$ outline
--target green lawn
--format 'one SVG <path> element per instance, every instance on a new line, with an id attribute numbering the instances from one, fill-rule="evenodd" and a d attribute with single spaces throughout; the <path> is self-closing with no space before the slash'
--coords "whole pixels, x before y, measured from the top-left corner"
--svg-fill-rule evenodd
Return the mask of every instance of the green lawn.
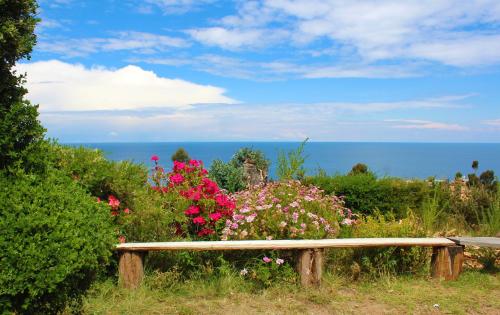
<path id="1" fill-rule="evenodd" d="M 234 275 L 221 276 L 198 280 L 178 281 L 169 274 L 148 275 L 142 288 L 135 291 L 122 290 L 111 280 L 95 285 L 84 300 L 84 313 L 89 314 L 333 314 L 427 314 L 431 313 L 456 314 L 500 314 L 500 275 L 469 271 L 463 273 L 458 281 L 448 282 L 434 280 L 423 277 L 397 277 L 353 282 L 349 279 L 326 274 L 321 289 L 306 289 L 293 285 L 282 285 L 278 284 L 266 289 L 256 288 L 252 283 Z"/>

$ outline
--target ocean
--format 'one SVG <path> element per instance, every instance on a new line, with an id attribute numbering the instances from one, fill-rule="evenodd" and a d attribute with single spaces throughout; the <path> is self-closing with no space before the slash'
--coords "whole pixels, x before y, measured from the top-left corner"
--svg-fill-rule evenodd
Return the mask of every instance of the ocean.
<path id="1" fill-rule="evenodd" d="M 304 165 L 308 174 L 315 174 L 320 168 L 330 174 L 348 172 L 355 163 L 366 163 L 370 169 L 380 176 L 393 176 L 407 178 L 426 178 L 433 176 L 440 179 L 453 178 L 457 171 L 467 174 L 472 172 L 471 164 L 474 159 L 479 161 L 479 172 L 489 169 L 494 170 L 496 174 L 500 174 L 500 143 L 388 143 L 308 142 L 305 147 L 306 161 Z M 161 164 L 167 167 L 171 164 L 171 156 L 178 148 L 184 147 L 192 158 L 200 160 L 208 167 L 214 159 L 230 160 L 232 156 L 239 148 L 246 147 L 262 150 L 271 163 L 270 176 L 274 177 L 276 172 L 278 152 L 282 151 L 286 152 L 297 148 L 301 143 L 289 142 L 169 142 L 159 143 L 90 143 L 72 144 L 103 150 L 108 158 L 114 160 L 129 160 L 151 166 L 150 156 L 159 155 Z"/>

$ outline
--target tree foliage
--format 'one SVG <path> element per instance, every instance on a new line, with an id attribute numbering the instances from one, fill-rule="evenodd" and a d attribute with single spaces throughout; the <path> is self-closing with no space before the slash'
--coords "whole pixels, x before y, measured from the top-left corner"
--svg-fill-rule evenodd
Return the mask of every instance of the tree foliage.
<path id="1" fill-rule="evenodd" d="M 188 153 L 185 149 L 181 147 L 173 154 L 171 158 L 172 162 L 175 161 L 187 163 L 190 159 L 190 157 Z"/>
<path id="2" fill-rule="evenodd" d="M 36 17 L 37 4 L 35 0 L 0 0 L 0 169 L 4 169 L 21 164 L 22 167 L 26 167 L 25 162 L 27 153 L 33 145 L 38 143 L 43 139 L 44 131 L 38 120 L 37 106 L 31 104 L 23 98 L 28 91 L 21 85 L 25 82 L 24 75 L 16 73 L 14 69 L 15 63 L 24 58 L 29 58 L 33 47 L 36 42 L 36 36 L 34 32 L 35 26 L 38 21 Z"/>

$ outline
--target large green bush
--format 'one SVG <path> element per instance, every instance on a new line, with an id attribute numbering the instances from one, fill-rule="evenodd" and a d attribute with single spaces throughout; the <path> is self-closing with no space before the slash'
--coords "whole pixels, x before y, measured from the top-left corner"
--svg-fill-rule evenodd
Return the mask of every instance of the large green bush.
<path id="1" fill-rule="evenodd" d="M 413 180 L 409 181 L 397 178 L 384 178 L 378 179 L 373 175 L 369 173 L 367 174 L 326 176 L 321 174 L 304 179 L 304 183 L 314 185 L 322 189 L 327 193 L 333 193 L 338 196 L 343 196 L 347 207 L 358 213 L 371 214 L 377 210 L 384 214 L 392 212 L 399 218 L 405 217 L 409 209 L 412 210 L 420 209 L 424 201 L 430 195 L 430 187 L 427 182 L 419 180 Z"/>
<path id="2" fill-rule="evenodd" d="M 109 195 L 115 196 L 127 207 L 133 209 L 139 206 L 136 201 L 136 197 L 145 191 L 148 178 L 148 171 L 145 166 L 127 161 L 116 162 L 106 159 L 102 151 L 83 147 L 75 147 L 53 144 L 51 147 L 52 165 L 77 182 L 91 194 L 102 199 L 107 199 Z"/>
<path id="3" fill-rule="evenodd" d="M 58 173 L 51 173 L 45 178 L 28 175 L 15 177 L 0 176 L 0 313 L 12 310 L 22 313 L 54 313 L 60 310 L 68 300 L 77 297 L 89 284 L 98 271 L 106 265 L 111 254 L 112 245 L 116 242 L 116 236 L 110 220 L 109 207 L 89 196 L 87 192 L 69 178 Z"/>

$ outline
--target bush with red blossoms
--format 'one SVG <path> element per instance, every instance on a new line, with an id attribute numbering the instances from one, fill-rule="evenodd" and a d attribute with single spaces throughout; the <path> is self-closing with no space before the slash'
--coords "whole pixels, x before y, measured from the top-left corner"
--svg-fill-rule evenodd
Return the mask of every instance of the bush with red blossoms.
<path id="1" fill-rule="evenodd" d="M 235 206 L 234 200 L 224 192 L 220 190 L 217 184 L 207 177 L 207 172 L 201 161 L 195 160 L 191 160 L 187 163 L 176 161 L 173 162 L 173 166 L 171 171 L 167 172 L 160 166 L 158 157 L 154 155 L 151 159 L 154 163 L 151 178 L 151 189 L 161 194 L 164 206 L 163 208 L 174 213 L 174 224 L 178 235 L 184 237 L 188 237 L 196 239 L 217 239 L 225 225 L 226 220 L 232 217 Z"/>
<path id="2" fill-rule="evenodd" d="M 108 198 L 107 204 L 110 208 L 110 215 L 112 216 L 114 225 L 115 225 L 115 230 L 118 236 L 119 243 L 125 243 L 126 239 L 124 228 L 126 222 L 126 218 L 132 211 L 128 208 L 124 207 L 120 200 L 113 195 L 109 195 Z M 102 199 L 97 198 L 97 203 L 106 202 L 100 200 Z"/>

